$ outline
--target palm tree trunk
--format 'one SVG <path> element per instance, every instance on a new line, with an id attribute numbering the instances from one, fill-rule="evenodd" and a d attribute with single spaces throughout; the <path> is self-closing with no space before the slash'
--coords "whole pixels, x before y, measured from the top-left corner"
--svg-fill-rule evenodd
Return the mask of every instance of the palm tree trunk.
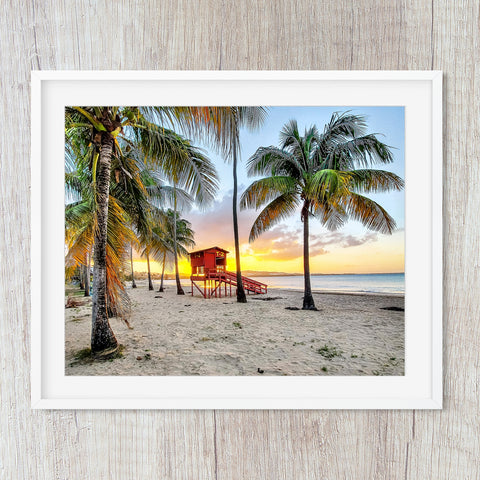
<path id="1" fill-rule="evenodd" d="M 150 266 L 149 257 L 149 253 L 147 249 L 146 254 L 147 263 L 148 275 L 148 284 L 149 290 L 154 290 L 153 284 L 152 282 Z"/>
<path id="2" fill-rule="evenodd" d="M 131 268 L 132 284 L 132 288 L 137 288 L 137 287 L 134 276 L 133 258 L 133 246 L 131 243 L 131 250 L 130 248 L 131 258 Z"/>
<path id="3" fill-rule="evenodd" d="M 79 286 L 80 290 L 84 290 L 84 270 L 83 265 L 81 265 L 78 267 L 79 273 Z"/>
<path id="4" fill-rule="evenodd" d="M 84 296 L 89 298 L 90 294 L 90 252 L 89 250 L 86 254 L 85 278 L 84 281 Z"/>
<path id="5" fill-rule="evenodd" d="M 237 178 L 237 153 L 236 138 L 233 142 L 233 179 L 234 183 L 233 188 L 233 222 L 234 232 L 235 254 L 236 265 L 237 287 L 237 303 L 248 303 L 242 281 L 241 268 L 240 262 L 239 239 L 238 225 L 237 202 L 238 181 Z"/>
<path id="6" fill-rule="evenodd" d="M 310 275 L 309 252 L 309 206 L 307 202 L 305 202 L 302 211 L 302 217 L 304 228 L 304 294 L 303 305 L 302 309 L 307 310 L 317 310 L 313 298 L 311 288 Z"/>
<path id="7" fill-rule="evenodd" d="M 92 353 L 98 355 L 104 355 L 112 353 L 118 349 L 118 343 L 109 323 L 107 313 L 106 282 L 106 266 L 107 226 L 111 162 L 113 147 L 113 137 L 106 132 L 102 132 L 101 146 L 96 175 L 96 200 L 97 206 L 96 210 L 97 224 L 94 240 L 93 300 L 92 305 L 92 324 L 91 347 Z"/>
<path id="8" fill-rule="evenodd" d="M 163 257 L 162 270 L 161 279 L 161 283 L 158 292 L 164 292 L 164 277 L 166 258 L 166 252 L 165 250 Z"/>
<path id="9" fill-rule="evenodd" d="M 174 184 L 174 223 L 173 227 L 174 233 L 173 237 L 174 245 L 174 251 L 175 271 L 177 290 L 177 295 L 186 295 L 183 289 L 180 281 L 178 264 L 177 243 L 177 213 L 176 208 L 177 206 L 176 187 Z"/>

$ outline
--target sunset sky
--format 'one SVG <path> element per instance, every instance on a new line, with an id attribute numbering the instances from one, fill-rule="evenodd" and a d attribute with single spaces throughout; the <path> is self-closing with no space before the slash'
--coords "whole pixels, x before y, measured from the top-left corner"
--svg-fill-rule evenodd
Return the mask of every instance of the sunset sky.
<path id="1" fill-rule="evenodd" d="M 388 273 L 404 271 L 404 192 L 368 195 L 383 206 L 396 221 L 398 229 L 392 236 L 369 231 L 357 222 L 351 221 L 341 229 L 332 232 L 325 229 L 313 218 L 310 222 L 310 260 L 312 273 Z M 271 107 L 267 118 L 261 130 L 254 133 L 242 130 L 240 135 L 241 145 L 241 162 L 238 169 L 239 196 L 254 179 L 246 176 L 246 162 L 259 146 L 278 146 L 280 129 L 291 119 L 297 119 L 301 133 L 314 123 L 321 132 L 334 112 L 350 111 L 367 117 L 368 133 L 382 134 L 379 139 L 393 148 L 394 160 L 392 164 L 374 167 L 391 171 L 404 178 L 404 107 L 347 107 Z M 280 223 L 251 243 L 247 243 L 250 229 L 259 211 L 239 211 L 239 224 L 242 265 L 242 270 L 301 273 L 303 269 L 302 248 L 302 224 L 300 220 L 300 211 L 286 221 Z M 221 186 L 214 204 L 204 213 L 194 208 L 188 212 L 182 212 L 182 216 L 191 222 L 195 233 L 196 249 L 202 249 L 216 245 L 230 251 L 227 268 L 235 271 L 233 239 L 232 206 L 232 166 L 224 163 L 221 157 L 207 147 L 202 145 L 215 164 L 219 174 Z M 135 263 L 136 271 L 146 271 L 146 263 L 138 257 Z M 181 260 L 180 265 L 182 273 L 190 274 L 189 260 Z M 160 265 L 152 261 L 152 271 L 160 272 Z"/>

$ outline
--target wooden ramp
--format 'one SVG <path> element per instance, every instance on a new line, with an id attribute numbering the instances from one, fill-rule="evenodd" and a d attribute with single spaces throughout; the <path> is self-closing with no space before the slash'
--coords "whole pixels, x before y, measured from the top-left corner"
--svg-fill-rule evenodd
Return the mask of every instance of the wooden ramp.
<path id="1" fill-rule="evenodd" d="M 222 271 L 208 271 L 204 274 L 195 274 L 190 277 L 192 284 L 192 295 L 194 295 L 194 287 L 201 293 L 204 298 L 220 297 L 236 295 L 237 277 L 236 272 Z M 267 294 L 267 285 L 242 275 L 242 284 L 247 294 Z"/>

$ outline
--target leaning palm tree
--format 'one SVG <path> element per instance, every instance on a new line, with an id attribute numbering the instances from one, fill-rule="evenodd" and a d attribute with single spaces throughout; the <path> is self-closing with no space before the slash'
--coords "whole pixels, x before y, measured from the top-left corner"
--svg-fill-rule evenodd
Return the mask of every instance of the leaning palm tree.
<path id="1" fill-rule="evenodd" d="M 72 267 L 78 267 L 83 271 L 85 295 L 88 289 L 91 253 L 94 241 L 95 223 L 95 210 L 94 179 L 90 166 L 93 149 L 89 140 L 75 133 L 67 136 L 66 149 L 66 166 L 65 183 L 67 203 L 65 209 L 65 234 L 68 250 L 65 261 L 67 279 Z M 110 233 L 107 239 L 106 274 L 106 289 L 107 309 L 112 315 L 114 311 L 124 318 L 128 317 L 130 306 L 129 301 L 121 281 L 121 274 L 122 264 L 126 254 L 124 243 L 127 239 L 132 239 L 132 233 L 126 225 L 127 214 L 116 194 L 117 187 L 113 187 L 110 194 L 110 200 L 111 207 L 108 212 L 107 225 Z"/>
<path id="2" fill-rule="evenodd" d="M 292 120 L 284 126 L 280 134 L 280 147 L 260 147 L 248 161 L 248 176 L 265 176 L 250 185 L 241 197 L 241 208 L 263 208 L 251 229 L 249 240 L 252 241 L 279 221 L 288 217 L 299 210 L 303 227 L 304 288 L 303 310 L 316 310 L 311 290 L 309 256 L 309 217 L 317 218 L 326 228 L 333 230 L 342 226 L 349 218 L 359 221 L 368 228 L 386 234 L 391 234 L 396 226 L 392 217 L 377 203 L 362 194 L 400 190 L 404 187 L 403 179 L 388 171 L 365 168 L 373 164 L 393 162 L 393 157 L 390 148 L 378 140 L 375 134 L 366 134 L 366 123 L 364 117 L 347 113 L 334 113 L 321 135 L 314 125 L 301 136 L 296 121 Z"/>
<path id="3" fill-rule="evenodd" d="M 141 148 L 146 159 L 156 165 L 169 175 L 175 174 L 184 188 L 195 193 L 197 197 L 206 200 L 212 199 L 217 186 L 214 168 L 211 162 L 207 165 L 189 157 L 181 138 L 172 131 L 157 125 L 172 108 L 132 107 L 68 107 L 65 122 L 67 137 L 74 131 L 80 131 L 83 136 L 88 135 L 91 139 L 93 147 L 91 166 L 94 188 L 95 212 L 93 292 L 91 349 L 95 355 L 107 355 L 117 350 L 118 343 L 108 321 L 106 291 L 107 269 L 107 235 L 108 231 L 107 220 L 109 211 L 110 185 L 112 178 L 112 162 L 114 158 L 121 156 L 120 138 L 125 144 Z"/>

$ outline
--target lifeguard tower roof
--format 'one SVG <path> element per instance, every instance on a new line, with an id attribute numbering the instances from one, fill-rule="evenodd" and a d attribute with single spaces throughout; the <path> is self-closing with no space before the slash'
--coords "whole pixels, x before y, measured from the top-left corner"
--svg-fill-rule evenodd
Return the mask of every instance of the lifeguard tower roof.
<path id="1" fill-rule="evenodd" d="M 225 253 L 229 253 L 230 252 L 217 246 L 213 246 L 213 247 L 208 248 L 191 252 L 190 251 L 190 255 L 203 252 L 210 251 L 221 251 Z"/>

